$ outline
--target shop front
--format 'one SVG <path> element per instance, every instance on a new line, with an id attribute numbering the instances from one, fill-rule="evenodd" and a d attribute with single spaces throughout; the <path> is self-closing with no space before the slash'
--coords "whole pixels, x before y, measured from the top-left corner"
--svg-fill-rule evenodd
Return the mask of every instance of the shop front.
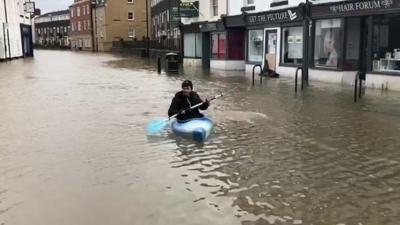
<path id="1" fill-rule="evenodd" d="M 202 27 L 202 31 L 207 35 L 202 36 L 206 38 L 209 33 L 209 43 L 210 57 L 208 60 L 207 55 L 203 55 L 203 66 L 209 62 L 209 67 L 213 69 L 228 70 L 245 70 L 244 62 L 245 57 L 244 53 L 245 39 L 245 33 L 243 27 L 226 27 L 227 18 L 223 18 L 223 19 L 216 22 L 210 22 L 206 24 Z M 203 48 L 207 48 L 206 44 Z"/>
<path id="2" fill-rule="evenodd" d="M 365 79 L 367 86 L 400 90 L 400 0 L 365 0 L 363 1 L 353 1 L 339 2 L 327 4 L 315 5 L 311 7 L 311 14 L 313 26 L 312 33 L 312 51 L 310 63 L 310 79 L 338 82 L 351 84 L 354 80 L 357 73 L 362 74 Z"/>
<path id="3" fill-rule="evenodd" d="M 201 29 L 203 23 L 193 23 L 188 25 L 184 25 L 180 28 L 183 34 L 183 62 L 185 66 L 201 66 L 202 64 L 203 50 L 203 32 L 202 34 L 200 27 Z"/>
<path id="4" fill-rule="evenodd" d="M 267 64 L 270 69 L 278 72 L 286 67 L 296 67 L 302 64 L 302 60 L 303 42 L 302 13 L 299 7 L 294 8 L 289 8 L 282 10 L 262 12 L 261 13 L 249 14 L 246 17 L 246 34 L 247 38 L 246 59 L 246 71 L 251 72 L 255 64 L 262 64 L 263 68 Z"/>

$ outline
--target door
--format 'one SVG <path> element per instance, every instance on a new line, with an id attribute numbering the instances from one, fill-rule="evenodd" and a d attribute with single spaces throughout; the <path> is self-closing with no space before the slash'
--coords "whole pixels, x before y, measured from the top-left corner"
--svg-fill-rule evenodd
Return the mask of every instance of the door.
<path id="1" fill-rule="evenodd" d="M 277 30 L 266 30 L 265 33 L 265 54 L 264 63 L 266 59 L 268 62 L 269 69 L 276 71 L 276 64 L 277 44 Z"/>
<path id="2" fill-rule="evenodd" d="M 210 68 L 210 67 L 211 47 L 210 40 L 211 42 L 210 32 L 203 32 L 202 35 L 202 67 L 205 68 Z"/>

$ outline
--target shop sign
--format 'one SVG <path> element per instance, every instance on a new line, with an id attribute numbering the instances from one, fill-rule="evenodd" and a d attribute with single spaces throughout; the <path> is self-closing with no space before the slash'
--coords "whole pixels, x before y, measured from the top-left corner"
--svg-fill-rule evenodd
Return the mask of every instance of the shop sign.
<path id="1" fill-rule="evenodd" d="M 246 21 L 248 25 L 253 25 L 269 23 L 277 23 L 297 21 L 302 20 L 303 18 L 301 13 L 300 10 L 291 8 L 293 9 L 282 10 L 282 11 L 271 12 L 261 13 L 263 14 L 249 15 L 247 16 Z"/>
<path id="2" fill-rule="evenodd" d="M 179 5 L 179 11 L 180 17 L 198 17 L 199 15 L 199 1 L 194 1 L 196 2 L 181 2 Z"/>
<path id="3" fill-rule="evenodd" d="M 206 24 L 202 25 L 201 30 L 204 32 L 216 31 L 217 29 L 217 23 L 204 23 Z"/>
<path id="4" fill-rule="evenodd" d="M 400 0 L 369 0 L 365 1 L 340 2 L 335 4 L 313 6 L 311 11 L 312 17 L 327 16 L 347 16 L 358 15 L 377 14 L 382 13 L 396 9 L 400 11 Z"/>

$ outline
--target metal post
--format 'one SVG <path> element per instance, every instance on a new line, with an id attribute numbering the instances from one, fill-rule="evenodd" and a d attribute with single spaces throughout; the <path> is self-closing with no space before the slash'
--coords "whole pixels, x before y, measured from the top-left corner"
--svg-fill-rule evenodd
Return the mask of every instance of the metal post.
<path id="1" fill-rule="evenodd" d="M 149 47 L 150 49 L 149 43 L 150 45 L 149 40 L 149 25 L 148 10 L 148 0 L 146 0 L 146 29 L 147 33 L 146 42 L 146 56 L 149 57 Z"/>
<path id="2" fill-rule="evenodd" d="M 302 72 L 302 89 L 304 88 L 304 84 L 303 84 L 306 80 L 308 82 L 309 62 L 309 35 L 309 19 L 310 4 L 309 0 L 306 0 L 306 2 L 303 8 L 303 43 L 303 55 Z"/>
<path id="3" fill-rule="evenodd" d="M 157 68 L 158 74 L 161 74 L 161 60 L 160 56 L 158 56 L 157 61 Z"/>
<path id="4" fill-rule="evenodd" d="M 357 94 L 358 90 L 357 92 L 358 84 L 358 79 L 359 73 L 357 73 L 355 79 L 354 86 L 355 84 L 354 95 L 354 102 L 357 102 Z"/>

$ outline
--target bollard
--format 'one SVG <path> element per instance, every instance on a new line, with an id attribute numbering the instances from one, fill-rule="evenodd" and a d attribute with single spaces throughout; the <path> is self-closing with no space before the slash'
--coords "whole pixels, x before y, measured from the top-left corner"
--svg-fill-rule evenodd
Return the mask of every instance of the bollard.
<path id="1" fill-rule="evenodd" d="M 161 59 L 159 56 L 157 59 L 157 65 L 158 71 L 157 69 L 159 75 L 160 73 L 161 75 Z"/>

